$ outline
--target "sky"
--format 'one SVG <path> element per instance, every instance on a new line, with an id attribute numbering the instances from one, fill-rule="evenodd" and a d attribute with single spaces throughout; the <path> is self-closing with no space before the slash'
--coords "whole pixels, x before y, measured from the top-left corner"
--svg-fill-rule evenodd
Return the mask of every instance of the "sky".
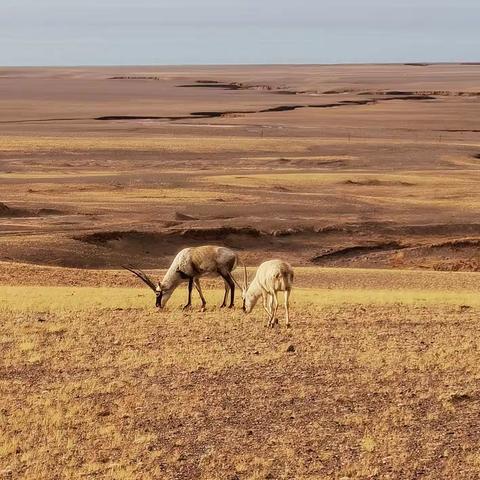
<path id="1" fill-rule="evenodd" d="M 195 64 L 352 63 L 480 61 L 480 0 L 192 0 L 0 0 L 0 66 L 41 65 L 169 65 Z"/>

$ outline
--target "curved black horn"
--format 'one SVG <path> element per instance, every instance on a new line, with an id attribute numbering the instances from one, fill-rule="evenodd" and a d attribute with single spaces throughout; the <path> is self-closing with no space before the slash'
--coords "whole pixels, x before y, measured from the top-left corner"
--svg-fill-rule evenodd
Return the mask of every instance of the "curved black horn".
<path id="1" fill-rule="evenodd" d="M 139 278 L 146 284 L 155 292 L 157 291 L 157 287 L 154 281 L 147 275 L 141 270 L 133 268 L 134 267 L 124 266 L 121 267 L 129 271 L 135 275 Z"/>
<path id="2" fill-rule="evenodd" d="M 236 286 L 242 291 L 244 291 L 245 290 L 247 286 L 244 277 L 244 286 L 240 285 L 239 281 L 237 281 L 232 273 L 230 273 L 230 275 Z M 241 260 L 238 260 L 240 264 L 240 266 L 241 264 L 246 271 L 246 268 L 244 264 Z"/>
<path id="3" fill-rule="evenodd" d="M 243 288 L 240 284 L 235 278 L 233 274 L 230 274 L 233 281 L 238 288 L 239 288 L 242 292 Z"/>

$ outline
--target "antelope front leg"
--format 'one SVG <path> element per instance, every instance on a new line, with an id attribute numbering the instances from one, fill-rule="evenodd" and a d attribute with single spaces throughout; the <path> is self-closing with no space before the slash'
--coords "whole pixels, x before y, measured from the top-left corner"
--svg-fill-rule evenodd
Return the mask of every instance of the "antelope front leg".
<path id="1" fill-rule="evenodd" d="M 290 291 L 288 290 L 286 290 L 284 294 L 285 304 L 286 322 L 286 326 L 287 328 L 290 327 L 289 314 L 289 301 Z"/>
<path id="2" fill-rule="evenodd" d="M 276 291 L 273 295 L 273 300 L 274 308 L 272 318 L 272 327 L 275 325 L 276 317 L 277 319 L 278 301 L 277 293 Z"/>
<path id="3" fill-rule="evenodd" d="M 275 325 L 276 321 L 276 316 L 278 308 L 278 304 L 277 291 L 270 295 L 272 295 L 273 303 L 272 301 L 273 306 L 273 310 L 271 320 L 271 327 L 273 327 Z"/>
<path id="4" fill-rule="evenodd" d="M 269 294 L 264 292 L 262 292 L 262 305 L 267 315 L 270 320 L 271 313 L 268 307 L 269 298 Z"/>
<path id="5" fill-rule="evenodd" d="M 274 313 L 274 295 L 270 293 L 269 294 L 269 316 L 268 327 L 273 327 L 274 323 L 273 324 L 275 316 Z"/>
<path id="6" fill-rule="evenodd" d="M 188 309 L 191 305 L 191 299 L 193 286 L 193 282 L 194 282 L 193 278 L 189 278 L 188 289 L 188 298 L 187 303 L 188 304 L 184 305 L 183 310 Z"/>

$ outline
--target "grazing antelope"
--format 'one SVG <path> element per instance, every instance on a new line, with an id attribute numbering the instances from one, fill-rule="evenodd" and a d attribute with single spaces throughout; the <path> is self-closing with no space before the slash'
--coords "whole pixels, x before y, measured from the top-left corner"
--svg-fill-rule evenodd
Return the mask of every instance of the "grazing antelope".
<path id="1" fill-rule="evenodd" d="M 162 281 L 156 284 L 141 270 L 129 267 L 123 267 L 137 276 L 156 293 L 156 307 L 163 308 L 176 288 L 182 283 L 188 281 L 188 299 L 184 309 L 191 307 L 191 296 L 194 285 L 199 294 L 202 302 L 202 311 L 205 310 L 206 302 L 200 285 L 199 278 L 206 275 L 221 276 L 225 283 L 225 291 L 221 308 L 226 306 L 228 294 L 230 291 L 230 301 L 229 308 L 234 307 L 235 284 L 231 273 L 235 268 L 238 262 L 238 255 L 228 248 L 208 245 L 183 249 L 177 254 Z"/>
<path id="2" fill-rule="evenodd" d="M 268 326 L 273 328 L 278 307 L 278 302 L 277 293 L 282 290 L 284 294 L 286 321 L 286 326 L 289 327 L 289 298 L 293 283 L 294 274 L 291 265 L 284 261 L 280 260 L 270 260 L 262 263 L 258 268 L 255 277 L 249 286 L 246 268 L 244 266 L 244 285 L 242 294 L 243 300 L 243 308 L 246 313 L 250 313 L 256 304 L 260 297 L 262 296 L 263 306 L 268 316 Z"/>

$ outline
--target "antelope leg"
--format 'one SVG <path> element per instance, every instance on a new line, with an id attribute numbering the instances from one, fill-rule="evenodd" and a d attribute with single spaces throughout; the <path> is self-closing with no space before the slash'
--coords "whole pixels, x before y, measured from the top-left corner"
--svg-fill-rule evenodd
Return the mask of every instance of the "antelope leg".
<path id="1" fill-rule="evenodd" d="M 229 285 L 225 279 L 224 280 L 225 288 L 223 300 L 222 305 L 221 303 L 220 308 L 222 308 L 226 306 L 226 303 L 228 295 L 230 289 Z"/>
<path id="2" fill-rule="evenodd" d="M 269 318 L 271 314 L 269 308 L 268 309 L 269 294 L 264 292 L 262 292 L 262 305 L 264 309 L 268 316 Z"/>
<path id="3" fill-rule="evenodd" d="M 203 295 L 202 289 L 201 288 L 200 283 L 198 278 L 195 278 L 193 282 L 194 282 L 194 286 L 195 286 L 198 292 L 202 302 L 202 311 L 204 311 L 206 306 L 206 301 Z"/>
<path id="4" fill-rule="evenodd" d="M 188 286 L 188 298 L 187 303 L 185 306 L 184 304 L 183 311 L 191 306 L 191 300 L 193 285 L 194 280 L 190 276 Z"/>
<path id="5" fill-rule="evenodd" d="M 269 292 L 269 318 L 268 327 L 273 327 L 274 311 L 274 295 L 271 295 L 273 294 Z"/>
<path id="6" fill-rule="evenodd" d="M 228 284 L 230 291 L 230 303 L 228 307 L 228 308 L 232 308 L 234 305 L 234 300 L 235 284 L 229 272 L 225 273 L 219 272 L 220 276 L 224 279 L 225 283 Z M 227 291 L 226 294 L 227 296 Z"/>
<path id="7" fill-rule="evenodd" d="M 288 327 L 290 326 L 289 315 L 289 302 L 290 290 L 286 290 L 284 294 L 285 302 L 286 321 L 286 326 Z"/>
<path id="8" fill-rule="evenodd" d="M 272 328 L 275 324 L 276 322 L 276 316 L 278 308 L 278 303 L 277 292 L 273 292 L 275 293 L 271 294 L 273 299 L 273 304 L 272 321 L 271 319 L 272 325 L 271 324 Z"/>
<path id="9" fill-rule="evenodd" d="M 228 278 L 229 282 L 230 290 L 231 295 L 229 308 L 233 308 L 234 306 L 235 288 L 235 284 L 230 274 L 229 273 Z"/>

